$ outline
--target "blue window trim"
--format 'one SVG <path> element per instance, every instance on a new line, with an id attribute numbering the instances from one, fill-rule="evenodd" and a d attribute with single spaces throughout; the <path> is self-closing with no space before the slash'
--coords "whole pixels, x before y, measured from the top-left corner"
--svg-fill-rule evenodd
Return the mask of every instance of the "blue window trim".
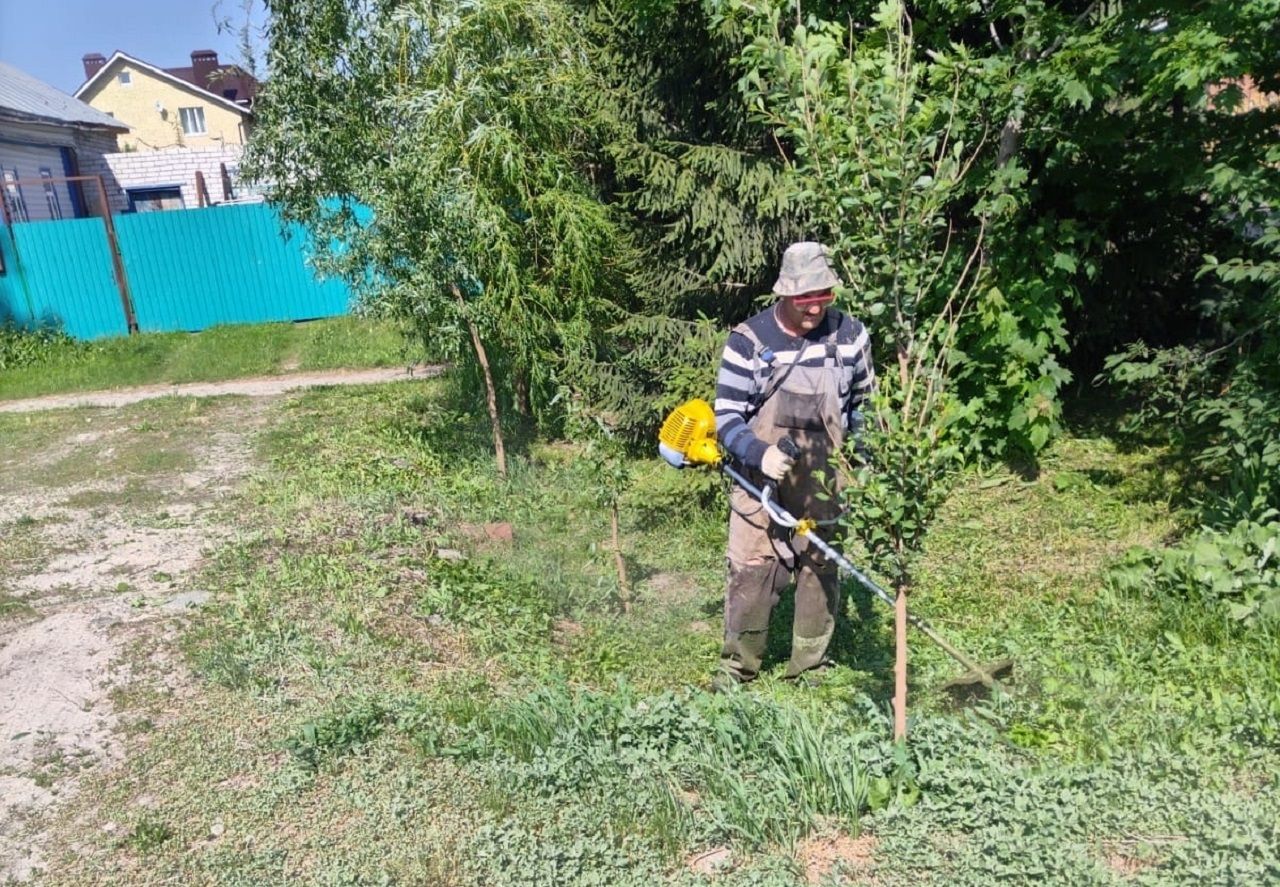
<path id="1" fill-rule="evenodd" d="M 88 214 L 84 203 L 82 191 L 82 183 L 68 183 L 68 192 L 70 196 L 74 218 L 85 218 Z M 60 147 L 64 176 L 71 177 L 77 174 L 74 156 L 70 147 Z"/>

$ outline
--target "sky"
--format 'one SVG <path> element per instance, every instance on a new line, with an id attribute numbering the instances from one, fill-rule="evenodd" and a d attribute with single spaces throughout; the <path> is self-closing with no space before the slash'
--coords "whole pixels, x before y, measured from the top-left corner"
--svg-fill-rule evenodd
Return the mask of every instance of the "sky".
<path id="1" fill-rule="evenodd" d="M 108 58 L 116 49 L 163 69 L 190 65 L 190 53 L 197 49 L 216 49 L 221 63 L 239 63 L 238 37 L 233 31 L 218 35 L 214 15 L 215 0 L 0 0 L 0 59 L 70 95 L 85 81 L 81 56 L 95 51 Z M 222 0 L 218 13 L 238 23 L 243 21 L 243 0 Z M 254 5 L 257 20 L 261 18 L 261 3 Z"/>

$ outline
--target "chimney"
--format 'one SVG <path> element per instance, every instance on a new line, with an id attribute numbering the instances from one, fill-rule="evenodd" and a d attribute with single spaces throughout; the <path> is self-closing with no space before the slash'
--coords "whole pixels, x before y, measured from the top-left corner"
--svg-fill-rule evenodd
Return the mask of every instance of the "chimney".
<path id="1" fill-rule="evenodd" d="M 82 60 L 86 82 L 94 76 L 106 64 L 106 59 L 101 53 L 91 53 L 83 55 Z"/>
<path id="2" fill-rule="evenodd" d="M 210 78 L 213 73 L 218 70 L 219 66 L 218 56 L 216 50 L 195 50 L 191 54 L 193 80 L 196 85 L 207 90 L 213 85 Z"/>

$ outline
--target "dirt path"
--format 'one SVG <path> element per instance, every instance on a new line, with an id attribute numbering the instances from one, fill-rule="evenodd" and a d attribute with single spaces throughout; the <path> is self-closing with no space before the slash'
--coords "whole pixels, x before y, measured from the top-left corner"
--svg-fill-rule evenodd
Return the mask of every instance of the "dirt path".
<path id="1" fill-rule="evenodd" d="M 442 368 L 438 366 L 421 366 L 407 370 L 403 368 L 385 368 L 362 370 L 338 370 L 232 380 L 220 382 L 155 385 L 116 390 L 62 394 L 0 402 L 0 412 L 27 412 L 87 406 L 102 407 L 117 407 L 152 399 L 171 396 L 202 397 L 225 395 L 264 396 L 277 395 L 299 388 L 316 386 L 369 384 L 430 377 L 438 374 Z"/>
<path id="2" fill-rule="evenodd" d="M 190 682 L 173 645 L 188 610 L 208 597 L 192 582 L 206 554 L 235 531 L 223 523 L 220 501 L 237 487 L 253 466 L 253 441 L 273 413 L 272 401 L 236 398 L 211 401 L 169 400 L 114 410 L 37 414 L 20 422 L 11 419 L 0 440 L 0 883 L 31 878 L 41 868 L 44 830 L 60 802 L 75 794 L 83 774 L 119 759 L 121 723 L 112 705 L 112 693 L 140 692 L 181 695 Z M 250 382 L 284 391 L 299 384 L 320 384 L 320 375 Z M 245 383 L 228 383 L 219 389 L 244 393 Z M 135 391 L 114 395 L 138 399 Z M 378 379 L 404 377 L 384 372 Z"/>

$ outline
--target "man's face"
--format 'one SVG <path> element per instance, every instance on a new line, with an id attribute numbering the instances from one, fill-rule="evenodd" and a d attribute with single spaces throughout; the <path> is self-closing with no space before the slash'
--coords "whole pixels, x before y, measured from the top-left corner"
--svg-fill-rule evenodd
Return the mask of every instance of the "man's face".
<path id="1" fill-rule="evenodd" d="M 831 289 L 800 294 L 799 296 L 782 298 L 779 303 L 779 310 L 786 326 L 803 334 L 815 329 L 823 322 L 828 306 L 834 301 L 834 295 Z"/>

